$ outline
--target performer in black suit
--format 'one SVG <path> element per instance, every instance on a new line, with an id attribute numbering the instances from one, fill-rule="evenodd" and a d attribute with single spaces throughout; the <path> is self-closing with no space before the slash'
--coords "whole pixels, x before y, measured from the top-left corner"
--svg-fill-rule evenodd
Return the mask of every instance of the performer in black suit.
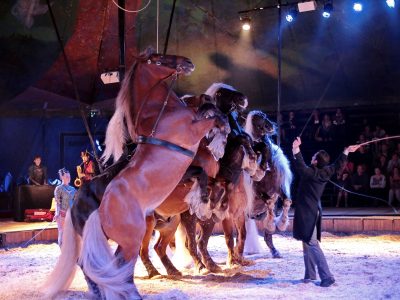
<path id="1" fill-rule="evenodd" d="M 320 287 L 328 287 L 336 281 L 330 271 L 323 252 L 319 244 L 321 240 L 321 224 L 322 210 L 320 198 L 328 181 L 339 169 L 343 167 L 347 159 L 348 154 L 357 150 L 360 146 L 356 145 L 347 147 L 333 164 L 329 164 L 330 158 L 329 154 L 323 150 L 318 151 L 312 158 L 310 167 L 306 165 L 300 151 L 301 140 L 298 136 L 293 143 L 292 148 L 294 158 L 292 164 L 299 178 L 299 183 L 297 193 L 293 227 L 293 234 L 294 238 L 303 242 L 303 250 L 305 269 L 305 273 L 304 282 L 309 282 L 316 279 L 316 266 L 321 280 Z"/>

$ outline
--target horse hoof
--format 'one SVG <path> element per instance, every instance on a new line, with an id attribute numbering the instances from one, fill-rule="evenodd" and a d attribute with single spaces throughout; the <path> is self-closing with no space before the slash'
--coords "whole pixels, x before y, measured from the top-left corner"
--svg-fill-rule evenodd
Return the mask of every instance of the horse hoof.
<path id="1" fill-rule="evenodd" d="M 255 262 L 250 260 L 242 259 L 240 261 L 240 265 L 245 266 L 250 266 L 255 265 Z"/>
<path id="2" fill-rule="evenodd" d="M 177 271 L 167 271 L 168 277 L 181 277 L 183 276 L 181 272 L 176 270 Z"/>
<path id="3" fill-rule="evenodd" d="M 147 276 L 149 277 L 147 278 L 152 279 L 157 276 L 161 276 L 161 274 L 157 272 L 158 273 L 152 273 Z"/>
<path id="4" fill-rule="evenodd" d="M 273 251 L 272 253 L 272 257 L 275 258 L 283 258 L 279 252 L 280 251 L 275 250 L 277 251 Z"/>
<path id="5" fill-rule="evenodd" d="M 206 266 L 208 270 L 212 273 L 221 273 L 223 272 L 222 268 L 215 264 L 216 265 L 210 265 Z"/>

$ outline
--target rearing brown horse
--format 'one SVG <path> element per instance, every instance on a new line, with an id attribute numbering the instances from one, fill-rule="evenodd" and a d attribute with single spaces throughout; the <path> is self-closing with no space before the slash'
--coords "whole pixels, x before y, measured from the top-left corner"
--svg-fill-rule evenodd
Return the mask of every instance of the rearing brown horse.
<path id="1" fill-rule="evenodd" d="M 90 215 L 84 227 L 81 250 L 79 236 L 73 229 L 70 213 L 68 213 L 65 222 L 65 231 L 62 252 L 58 262 L 48 282 L 47 296 L 52 296 L 60 290 L 68 287 L 73 278 L 77 258 L 85 274 L 93 283 L 92 289 L 105 299 L 141 299 L 133 280 L 133 272 L 146 226 L 145 216 L 159 206 L 174 189 L 190 164 L 202 138 L 216 125 L 224 126 L 218 117 L 200 118 L 195 111 L 181 102 L 167 82 L 170 79 L 174 80 L 178 74 L 188 74 L 194 70 L 194 66 L 189 59 L 180 56 L 162 55 L 147 51 L 138 57 L 125 78 L 116 101 L 116 110 L 108 126 L 106 137 L 106 158 L 112 155 L 116 160 L 121 156 L 123 147 L 127 139 L 131 139 L 139 144 L 129 164 L 107 186 L 99 208 Z M 119 245 L 115 255 L 111 252 L 107 239 L 111 239 Z"/>

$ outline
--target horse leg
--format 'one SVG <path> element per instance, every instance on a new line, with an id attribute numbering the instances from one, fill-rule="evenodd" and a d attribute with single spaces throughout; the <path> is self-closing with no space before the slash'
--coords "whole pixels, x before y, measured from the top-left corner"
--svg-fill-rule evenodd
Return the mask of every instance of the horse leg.
<path id="1" fill-rule="evenodd" d="M 198 166 L 189 166 L 181 180 L 182 181 L 184 181 L 193 178 L 193 177 L 198 178 L 199 188 L 200 186 L 201 200 L 205 203 L 207 203 L 209 199 L 208 190 L 207 192 L 208 180 L 208 176 L 204 169 Z"/>
<path id="2" fill-rule="evenodd" d="M 274 213 L 275 204 L 278 198 L 278 194 L 274 193 L 271 198 L 266 201 L 267 209 L 267 215 L 266 219 L 264 223 L 267 231 L 272 234 L 273 233 L 274 233 L 276 229 L 275 218 L 275 211 Z"/>
<path id="3" fill-rule="evenodd" d="M 207 249 L 208 242 L 213 230 L 215 223 L 212 219 L 210 219 L 206 221 L 201 221 L 199 222 L 201 230 L 200 229 L 200 234 L 198 238 L 198 245 L 199 249 L 202 259 L 202 261 L 206 267 L 210 272 L 217 273 L 222 272 L 222 269 L 214 262 L 209 253 Z"/>
<path id="4" fill-rule="evenodd" d="M 155 219 L 154 214 L 152 214 L 146 217 L 146 231 L 141 245 L 140 254 L 141 259 L 148 273 L 149 278 L 151 278 L 160 274 L 154 266 L 150 260 L 149 255 L 149 246 L 152 235 L 154 229 L 156 224 L 156 220 Z"/>
<path id="5" fill-rule="evenodd" d="M 166 270 L 168 275 L 177 276 L 182 276 L 182 273 L 175 268 L 168 256 L 166 252 L 167 247 L 174 236 L 174 234 L 179 224 L 180 220 L 179 216 L 175 216 L 170 219 L 170 221 L 163 226 L 159 231 L 160 232 L 160 236 L 154 247 L 155 250 L 164 266 Z"/>
<path id="6" fill-rule="evenodd" d="M 282 210 L 280 215 L 276 218 L 275 223 L 279 231 L 285 231 L 287 228 L 289 224 L 289 219 L 288 215 L 291 205 L 292 201 L 290 200 L 292 199 L 284 198 Z"/>
<path id="7" fill-rule="evenodd" d="M 181 222 L 182 224 L 186 230 L 187 236 L 187 243 L 188 243 L 187 247 L 190 253 L 190 254 L 194 261 L 195 269 L 199 272 L 200 272 L 206 268 L 204 264 L 202 262 L 200 258 L 197 250 L 196 235 L 196 216 L 189 213 L 189 211 L 186 211 L 181 214 Z"/>
<path id="8" fill-rule="evenodd" d="M 265 229 L 264 240 L 266 243 L 266 244 L 270 250 L 271 254 L 272 254 L 273 258 L 282 258 L 282 257 L 279 251 L 275 248 L 273 243 L 272 234 L 266 230 Z"/>
<path id="9" fill-rule="evenodd" d="M 237 242 L 235 247 L 234 256 L 235 254 L 235 259 L 239 264 L 244 266 L 249 265 L 252 263 L 251 261 L 244 259 L 243 255 L 245 242 L 247 233 L 246 230 L 245 222 L 245 218 L 244 214 L 239 215 L 236 219 L 235 217 L 234 223 L 236 227 L 238 235 L 237 238 Z"/>
<path id="10" fill-rule="evenodd" d="M 89 217 L 84 228 L 83 235 L 83 239 L 81 255 L 79 259 L 79 263 L 82 267 L 87 277 L 88 277 L 101 288 L 101 296 L 107 299 L 142 299 L 133 282 L 133 270 L 136 259 L 129 250 L 136 247 L 129 241 L 133 240 L 131 236 L 127 236 L 125 240 L 119 241 L 120 249 L 115 257 L 112 253 L 106 236 L 104 232 L 104 226 L 101 222 L 99 211 L 95 210 Z M 142 222 L 138 221 L 138 223 L 144 226 L 144 217 Z M 140 244 L 139 243 L 136 248 L 139 253 Z M 120 245 L 123 241 L 124 246 Z"/>
<path id="11" fill-rule="evenodd" d="M 223 229 L 225 237 L 226 244 L 228 248 L 228 255 L 226 263 L 228 267 L 232 268 L 233 267 L 235 263 L 239 263 L 235 255 L 234 242 L 233 222 L 231 218 L 225 218 L 222 222 Z"/>

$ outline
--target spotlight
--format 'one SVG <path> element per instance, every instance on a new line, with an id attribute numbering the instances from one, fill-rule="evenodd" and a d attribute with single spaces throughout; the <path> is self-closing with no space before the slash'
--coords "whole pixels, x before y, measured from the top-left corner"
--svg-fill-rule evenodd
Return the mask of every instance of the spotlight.
<path id="1" fill-rule="evenodd" d="M 332 3 L 327 3 L 324 5 L 324 9 L 322 15 L 325 18 L 329 18 L 331 15 L 332 10 L 333 12 L 333 7 Z"/>
<path id="2" fill-rule="evenodd" d="M 296 19 L 298 12 L 295 8 L 293 8 L 287 13 L 285 19 L 286 17 L 287 22 L 291 23 L 292 22 Z"/>
<path id="3" fill-rule="evenodd" d="M 363 10 L 363 6 L 361 2 L 355 2 L 353 5 L 353 7 L 354 11 L 359 12 L 361 12 Z"/>
<path id="4" fill-rule="evenodd" d="M 386 0 L 386 2 L 388 6 L 388 7 L 393 8 L 395 7 L 395 0 Z"/>
<path id="5" fill-rule="evenodd" d="M 246 31 L 249 31 L 251 28 L 251 18 L 248 16 L 242 16 L 244 17 L 240 17 L 240 19 L 242 23 L 242 29 Z"/>

